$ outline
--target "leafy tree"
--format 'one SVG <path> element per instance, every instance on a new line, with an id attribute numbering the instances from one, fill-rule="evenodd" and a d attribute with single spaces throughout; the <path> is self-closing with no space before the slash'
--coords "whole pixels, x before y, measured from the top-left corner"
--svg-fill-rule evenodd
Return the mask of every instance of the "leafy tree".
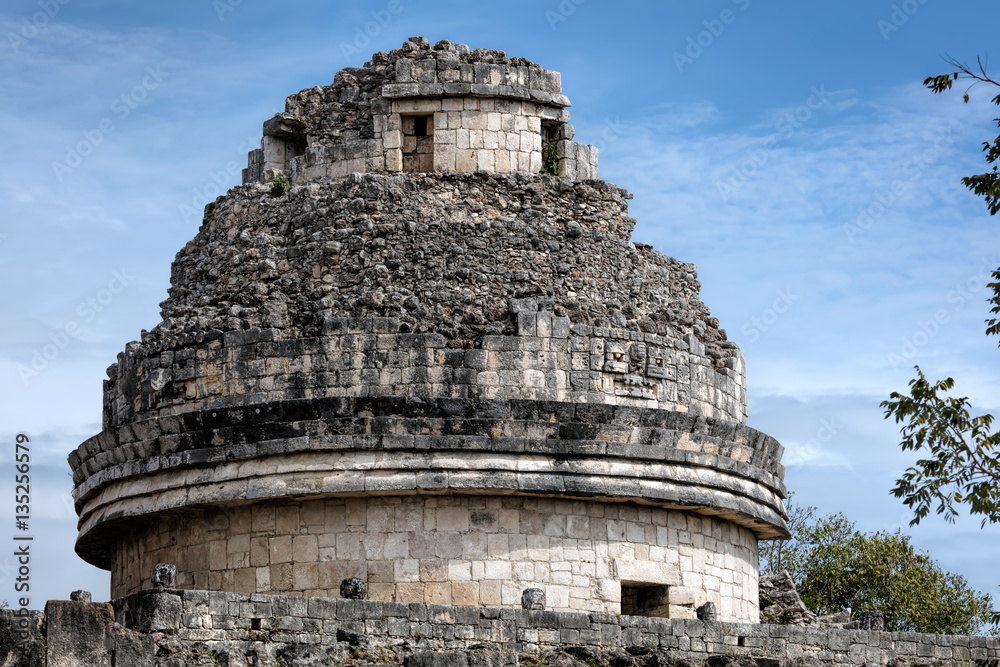
<path id="1" fill-rule="evenodd" d="M 977 195 L 984 197 L 992 216 L 1000 210 L 1000 173 L 997 163 L 1000 158 L 1000 135 L 992 143 L 983 141 L 983 150 L 986 154 L 987 163 L 992 165 L 992 171 L 982 174 L 962 178 L 962 182 Z M 1000 87 L 1000 83 L 994 80 L 987 74 L 985 66 L 981 58 L 977 58 L 977 71 L 950 57 L 945 57 L 946 62 L 956 68 L 958 72 L 929 77 L 922 83 L 934 93 L 940 93 L 950 90 L 954 82 L 960 79 L 972 80 L 972 83 L 963 95 L 963 100 L 967 103 L 970 99 L 968 90 L 981 83 Z M 1000 93 L 991 101 L 996 105 L 1000 105 Z M 1000 127 L 1000 117 L 995 120 Z"/>
<path id="2" fill-rule="evenodd" d="M 973 634 L 991 620 L 992 601 L 989 595 L 973 590 L 962 576 L 943 571 L 929 555 L 913 548 L 909 537 L 899 532 L 862 533 L 841 513 L 812 521 L 813 508 L 804 508 L 806 518 L 795 525 L 782 553 L 783 563 L 798 584 L 797 589 L 803 601 L 810 610 L 820 615 L 834 613 L 849 606 L 857 619 L 862 611 L 879 610 L 883 612 L 887 630 L 963 634 Z M 770 557 L 765 566 L 769 570 L 778 563 Z M 790 505 L 789 511 L 792 515 L 797 510 Z"/>
<path id="3" fill-rule="evenodd" d="M 1000 522 L 1000 456 L 997 451 L 1000 434 L 991 433 L 993 415 L 971 416 L 967 397 L 956 398 L 946 395 L 955 385 L 952 377 L 932 384 L 916 366 L 918 377 L 909 383 L 909 395 L 893 392 L 888 400 L 881 403 L 886 416 L 901 424 L 902 450 L 925 451 L 929 454 L 905 471 L 891 492 L 913 510 L 912 526 L 928 515 L 932 507 L 948 521 L 953 521 L 958 512 L 955 506 L 966 505 L 971 514 L 983 516 L 982 524 Z M 992 171 L 963 178 L 963 184 L 984 199 L 992 216 L 1000 210 L 1000 135 L 991 142 L 983 142 L 983 151 Z M 1000 88 L 1000 84 L 990 77 L 982 60 L 977 58 L 977 71 L 949 57 L 945 60 L 959 71 L 926 78 L 923 84 L 935 94 L 951 90 L 953 82 L 970 79 L 971 84 L 963 95 L 963 101 L 968 102 L 970 89 L 982 83 Z M 988 300 L 991 315 L 1000 314 L 1000 268 L 992 273 L 994 281 L 987 286 L 994 292 Z M 1000 334 L 1000 318 L 987 318 L 986 335 Z M 991 101 L 1000 106 L 999 93 Z M 1000 117 L 995 120 L 1000 127 Z"/>
<path id="4" fill-rule="evenodd" d="M 793 503 L 794 492 L 789 492 L 785 505 L 788 516 L 787 526 L 792 538 L 787 540 L 772 540 L 759 542 L 759 550 L 760 570 L 761 574 L 776 573 L 787 570 L 795 581 L 799 581 L 801 573 L 799 567 L 803 546 L 798 537 L 802 528 L 815 518 L 816 507 L 798 505 Z"/>
<path id="5" fill-rule="evenodd" d="M 910 395 L 892 392 L 890 400 L 881 402 L 887 417 L 894 416 L 897 423 L 903 422 L 901 446 L 903 450 L 925 451 L 930 454 L 905 471 L 892 490 L 915 513 L 909 525 L 916 524 L 930 513 L 931 506 L 947 520 L 953 522 L 958 513 L 956 504 L 966 505 L 971 514 L 983 516 L 982 524 L 1000 522 L 1000 459 L 996 450 L 1000 442 L 1000 433 L 991 433 L 992 415 L 970 416 L 968 397 L 949 397 L 945 393 L 953 388 L 954 380 L 950 378 L 934 383 L 929 382 L 917 366 L 918 377 L 910 382 Z"/>

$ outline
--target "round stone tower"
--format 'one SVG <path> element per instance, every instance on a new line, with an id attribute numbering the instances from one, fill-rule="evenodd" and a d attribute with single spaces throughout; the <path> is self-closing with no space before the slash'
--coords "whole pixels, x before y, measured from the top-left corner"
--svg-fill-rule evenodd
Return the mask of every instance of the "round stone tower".
<path id="1" fill-rule="evenodd" d="M 711 600 L 720 620 L 757 622 L 758 540 L 786 536 L 780 444 L 747 426 L 743 357 L 700 300 L 695 268 L 630 240 L 635 221 L 627 215 L 627 192 L 597 179 L 596 149 L 574 142 L 558 74 L 502 52 L 413 37 L 399 48 L 336 74 L 333 85 L 307 89 L 286 99 L 286 111 L 265 123 L 262 148 L 251 153 L 243 183 L 207 206 L 202 227 L 175 259 L 162 321 L 119 355 L 104 385 L 103 431 L 70 454 L 79 522 L 78 554 L 110 572 L 114 598 L 148 587 L 156 563 L 174 563 L 178 588 L 336 597 L 343 579 L 360 578 L 374 599 L 465 605 L 518 606 L 525 588 L 542 589 L 548 609 L 686 617 Z"/>

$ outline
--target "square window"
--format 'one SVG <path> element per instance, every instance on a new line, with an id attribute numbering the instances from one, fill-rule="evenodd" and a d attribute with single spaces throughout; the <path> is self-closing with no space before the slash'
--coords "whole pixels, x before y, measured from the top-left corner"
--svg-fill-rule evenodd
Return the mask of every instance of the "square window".
<path id="1" fill-rule="evenodd" d="M 621 615 L 656 617 L 668 617 L 668 586 L 635 582 L 621 582 Z"/>

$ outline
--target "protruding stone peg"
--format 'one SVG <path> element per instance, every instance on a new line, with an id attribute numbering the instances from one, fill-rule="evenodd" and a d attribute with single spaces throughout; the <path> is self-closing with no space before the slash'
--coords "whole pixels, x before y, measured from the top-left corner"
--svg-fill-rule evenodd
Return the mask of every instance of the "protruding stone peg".
<path id="1" fill-rule="evenodd" d="M 365 582 L 357 578 L 345 578 L 340 585 L 340 593 L 341 597 L 349 599 L 365 599 L 367 594 L 367 588 Z"/>
<path id="2" fill-rule="evenodd" d="M 155 567 L 151 580 L 155 588 L 173 588 L 175 584 L 176 568 L 174 564 L 159 563 Z"/>
<path id="3" fill-rule="evenodd" d="M 544 610 L 546 599 L 545 592 L 539 588 L 527 588 L 522 592 L 521 603 L 522 608 L 529 610 Z"/>

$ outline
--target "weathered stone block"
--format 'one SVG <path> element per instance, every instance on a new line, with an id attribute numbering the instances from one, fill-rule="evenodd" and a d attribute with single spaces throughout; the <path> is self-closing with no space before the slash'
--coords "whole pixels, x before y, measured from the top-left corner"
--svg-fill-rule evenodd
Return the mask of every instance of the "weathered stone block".
<path id="1" fill-rule="evenodd" d="M 115 646 L 114 627 L 114 612 L 111 605 L 69 601 L 48 601 L 45 608 L 46 640 L 46 667 L 112 667 L 112 658 Z"/>
<path id="2" fill-rule="evenodd" d="M 2 609 L 0 613 L 0 663 L 6 667 L 34 667 L 45 664 L 46 656 L 45 618 L 42 612 L 38 611 L 14 609 Z"/>

